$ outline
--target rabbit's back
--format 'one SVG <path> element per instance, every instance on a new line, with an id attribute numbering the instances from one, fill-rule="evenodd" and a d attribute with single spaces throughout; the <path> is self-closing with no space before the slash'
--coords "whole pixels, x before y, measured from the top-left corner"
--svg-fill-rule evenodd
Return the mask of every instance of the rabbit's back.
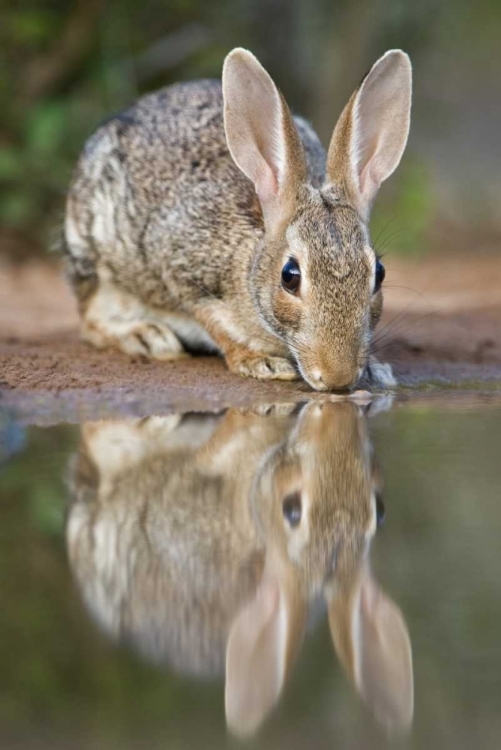
<path id="1" fill-rule="evenodd" d="M 167 662 L 180 671 L 202 675 L 220 674 L 224 667 L 224 651 L 228 630 L 235 613 L 254 592 L 262 573 L 263 551 L 254 528 L 249 525 L 237 498 L 236 483 L 241 490 L 246 470 L 241 470 L 238 484 L 232 474 L 227 477 L 203 459 L 203 446 L 210 444 L 215 420 L 205 415 L 203 420 L 185 419 L 169 431 L 169 418 L 150 418 L 145 420 L 105 422 L 83 426 L 81 447 L 72 462 L 69 475 L 70 505 L 66 532 L 70 562 L 86 603 L 98 623 L 111 634 L 134 643 L 141 652 L 155 661 Z M 244 449 L 247 456 L 253 451 Z"/>
<path id="2" fill-rule="evenodd" d="M 205 293 L 219 298 L 232 294 L 232 267 L 234 262 L 241 264 L 243 255 L 250 255 L 263 234 L 262 212 L 253 185 L 234 164 L 227 146 L 223 118 L 223 98 L 220 81 L 205 80 L 174 85 L 143 97 L 128 109 L 110 118 L 89 139 L 76 166 L 69 194 L 66 227 L 66 238 L 72 260 L 77 263 L 103 263 L 123 288 L 154 305 L 165 306 L 174 303 L 178 306 Z M 305 148 L 311 179 L 319 184 L 324 176 L 325 154 L 315 133 L 307 123 L 297 117 L 296 123 Z"/>

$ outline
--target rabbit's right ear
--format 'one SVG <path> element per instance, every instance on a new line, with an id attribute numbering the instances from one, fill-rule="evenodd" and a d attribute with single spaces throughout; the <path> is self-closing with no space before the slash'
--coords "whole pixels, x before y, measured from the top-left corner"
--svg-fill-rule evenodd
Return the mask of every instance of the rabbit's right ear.
<path id="1" fill-rule="evenodd" d="M 252 181 L 261 204 L 268 231 L 287 219 L 293 210 L 298 185 L 306 181 L 306 166 L 304 152 L 297 130 L 286 102 L 269 75 L 254 56 L 247 50 L 237 48 L 227 55 L 224 63 L 222 79 L 224 103 L 224 122 L 227 142 L 232 158 L 241 171 Z"/>
<path id="2" fill-rule="evenodd" d="M 335 128 L 328 152 L 327 167 L 328 182 L 342 185 L 348 193 L 348 197 L 364 219 L 367 219 L 374 199 L 382 182 L 388 178 L 397 167 L 404 151 L 409 132 L 412 89 L 412 70 L 409 56 L 400 50 L 390 50 L 377 61 L 349 100 Z"/>
<path id="3" fill-rule="evenodd" d="M 284 581 L 268 574 L 266 570 L 253 599 L 240 611 L 231 627 L 227 648 L 226 657 L 225 707 L 227 724 L 232 731 L 241 736 L 249 735 L 258 729 L 280 697 L 291 665 L 296 655 L 304 632 L 306 609 L 304 601 L 296 593 L 293 581 Z"/>
<path id="4" fill-rule="evenodd" d="M 358 691 L 380 723 L 393 733 L 407 730 L 412 722 L 414 703 L 413 673 L 411 644 L 406 624 L 402 613 L 395 603 L 384 593 L 373 579 L 369 569 L 365 566 L 352 590 L 334 595 L 328 604 L 330 629 L 335 647 L 340 660 L 354 682 Z"/>

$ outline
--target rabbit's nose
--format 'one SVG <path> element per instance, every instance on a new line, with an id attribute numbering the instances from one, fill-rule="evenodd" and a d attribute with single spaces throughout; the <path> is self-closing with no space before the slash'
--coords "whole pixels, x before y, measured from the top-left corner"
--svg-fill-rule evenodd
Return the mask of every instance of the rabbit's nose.
<path id="1" fill-rule="evenodd" d="M 339 391 L 351 389 L 356 383 L 358 379 L 358 367 L 354 368 L 348 365 L 336 364 L 336 367 L 330 367 L 319 373 L 319 381 L 321 384 L 320 390 L 330 390 Z"/>

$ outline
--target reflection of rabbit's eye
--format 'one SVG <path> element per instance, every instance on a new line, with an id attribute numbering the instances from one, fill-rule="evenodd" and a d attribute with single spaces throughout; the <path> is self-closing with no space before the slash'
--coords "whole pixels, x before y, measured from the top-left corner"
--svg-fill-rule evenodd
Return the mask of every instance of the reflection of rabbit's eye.
<path id="1" fill-rule="evenodd" d="M 301 500 L 301 496 L 298 491 L 284 497 L 282 508 L 284 517 L 285 517 L 291 527 L 294 528 L 298 526 L 301 520 L 302 507 Z"/>
<path id="2" fill-rule="evenodd" d="M 385 268 L 381 262 L 378 260 L 376 261 L 375 276 L 375 282 L 374 293 L 377 293 L 380 289 L 385 277 Z"/>
<path id="3" fill-rule="evenodd" d="M 376 493 L 375 502 L 376 500 L 376 521 L 378 527 L 384 523 L 385 517 L 385 507 L 380 493 Z"/>
<path id="4" fill-rule="evenodd" d="M 293 294 L 297 292 L 299 288 L 301 277 L 300 269 L 298 264 L 294 259 L 290 258 L 285 264 L 282 269 L 281 279 L 283 288 Z"/>

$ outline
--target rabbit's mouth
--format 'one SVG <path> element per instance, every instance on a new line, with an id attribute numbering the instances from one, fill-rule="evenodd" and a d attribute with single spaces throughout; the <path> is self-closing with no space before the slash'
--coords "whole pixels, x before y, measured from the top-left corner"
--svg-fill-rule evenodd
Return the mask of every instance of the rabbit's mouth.
<path id="1" fill-rule="evenodd" d="M 344 385 L 337 385 L 326 384 L 321 374 L 315 371 L 307 377 L 303 376 L 306 381 L 315 391 L 322 392 L 334 392 L 340 394 L 350 394 L 359 386 L 360 377 L 351 383 Z"/>
<path id="2" fill-rule="evenodd" d="M 338 378 L 336 382 L 328 382 L 332 379 L 328 377 L 318 368 L 314 368 L 306 370 L 296 358 L 296 367 L 303 380 L 314 390 L 319 392 L 351 393 L 357 387 L 361 372 L 358 373 L 356 378 L 352 379 L 344 384 L 342 378 Z"/>

